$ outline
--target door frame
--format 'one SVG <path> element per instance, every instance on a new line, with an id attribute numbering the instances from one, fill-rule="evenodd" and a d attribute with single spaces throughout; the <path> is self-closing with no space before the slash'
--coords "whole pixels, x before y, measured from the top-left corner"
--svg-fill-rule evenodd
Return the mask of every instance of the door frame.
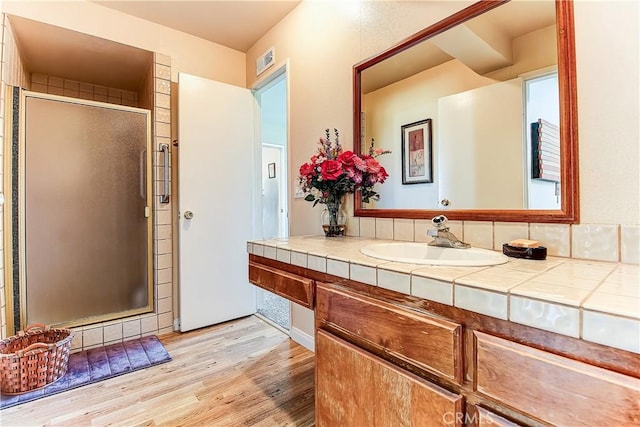
<path id="1" fill-rule="evenodd" d="M 284 193 L 285 217 L 285 236 L 289 236 L 290 232 L 289 214 L 290 198 L 292 187 L 289 181 L 289 164 L 291 156 L 290 147 L 290 95 L 289 60 L 287 59 L 274 67 L 270 72 L 259 79 L 252 85 L 250 89 L 256 100 L 256 108 L 261 108 L 260 104 L 259 93 L 278 82 L 283 77 L 286 83 L 286 144 L 283 151 L 284 159 L 282 163 Z M 260 114 L 255 114 L 255 122 L 256 159 L 255 170 L 262 170 L 262 131 Z M 261 192 L 257 192 L 256 211 L 255 213 L 256 235 L 263 236 L 262 221 L 262 196 Z M 258 176 L 256 179 L 261 189 L 262 183 L 262 176 Z"/>
<path id="2" fill-rule="evenodd" d="M 290 201 L 290 197 L 292 190 L 292 186 L 289 182 L 289 164 L 291 156 L 290 139 L 290 93 L 289 60 L 287 59 L 272 68 L 269 72 L 259 79 L 250 87 L 256 101 L 256 108 L 260 109 L 261 105 L 259 97 L 260 93 L 276 83 L 282 78 L 285 79 L 286 93 L 285 97 L 286 107 L 286 146 L 277 146 L 282 149 L 280 154 L 285 158 L 281 160 L 282 178 L 281 189 L 284 193 L 282 200 L 284 204 L 284 225 L 283 230 L 286 238 L 290 234 L 289 211 Z M 255 114 L 256 146 L 256 161 L 255 170 L 262 171 L 262 149 L 263 145 L 271 145 L 262 143 L 261 114 Z M 263 207 L 262 200 L 262 191 L 257 196 L 259 199 L 256 204 L 256 211 L 259 221 L 255 221 L 260 225 L 255 229 L 259 235 L 263 235 L 262 220 Z M 285 330 L 274 322 L 258 313 L 256 315 L 274 326 L 290 336 L 292 328 L 292 303 L 287 300 L 289 308 L 289 329 Z M 267 292 L 257 287 L 256 298 L 256 308 L 261 305 L 259 299 L 262 292 Z M 261 173 L 257 178 L 261 187 L 262 185 L 262 178 Z"/>

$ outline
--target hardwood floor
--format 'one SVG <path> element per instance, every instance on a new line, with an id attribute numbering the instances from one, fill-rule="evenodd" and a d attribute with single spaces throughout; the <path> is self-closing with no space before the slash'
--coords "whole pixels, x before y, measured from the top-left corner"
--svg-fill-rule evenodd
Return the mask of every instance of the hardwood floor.
<path id="1" fill-rule="evenodd" d="M 252 315 L 246 318 L 182 334 L 177 333 L 163 336 L 161 340 L 174 360 L 167 363 L 10 408 L 0 412 L 0 424 L 4 426 L 47 425 L 86 426 L 116 425 L 125 426 L 314 426 L 314 357 L 313 353 L 289 339 L 286 335 Z"/>

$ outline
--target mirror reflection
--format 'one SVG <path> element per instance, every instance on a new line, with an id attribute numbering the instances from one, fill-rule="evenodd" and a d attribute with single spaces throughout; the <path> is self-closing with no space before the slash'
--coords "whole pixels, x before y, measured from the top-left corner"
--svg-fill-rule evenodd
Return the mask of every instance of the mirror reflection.
<path id="1" fill-rule="evenodd" d="M 380 189 L 381 199 L 361 206 L 368 209 L 487 210 L 560 210 L 562 205 L 557 37 L 555 1 L 542 1 L 511 1 L 427 39 L 362 71 L 360 75 L 361 143 L 365 148 L 373 137 L 380 148 L 392 150 L 393 154 L 380 159 L 390 176 Z"/>

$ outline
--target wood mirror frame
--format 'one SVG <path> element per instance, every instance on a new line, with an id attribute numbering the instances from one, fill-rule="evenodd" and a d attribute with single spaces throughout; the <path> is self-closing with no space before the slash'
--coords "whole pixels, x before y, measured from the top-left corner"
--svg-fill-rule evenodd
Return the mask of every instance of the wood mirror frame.
<path id="1" fill-rule="evenodd" d="M 428 219 L 444 213 L 450 219 L 457 220 L 556 223 L 579 223 L 578 143 L 576 79 L 573 0 L 556 0 L 556 11 L 560 121 L 561 157 L 561 210 L 501 210 L 475 209 L 455 210 L 381 209 L 364 209 L 360 197 L 354 197 L 354 215 L 358 217 L 372 217 L 418 219 Z M 353 70 L 353 84 L 354 106 L 353 113 L 354 141 L 361 141 L 360 119 L 361 115 L 361 72 L 370 67 L 425 40 L 503 4 L 509 0 L 482 0 L 428 27 L 396 45 L 373 57 L 356 64 Z M 369 147 L 360 147 L 363 152 Z"/>

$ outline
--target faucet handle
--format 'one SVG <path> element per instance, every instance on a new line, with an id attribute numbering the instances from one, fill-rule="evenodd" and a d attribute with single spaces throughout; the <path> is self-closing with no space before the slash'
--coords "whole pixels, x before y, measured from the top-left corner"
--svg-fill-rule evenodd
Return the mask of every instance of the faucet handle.
<path id="1" fill-rule="evenodd" d="M 439 215 L 432 218 L 432 223 L 436 228 L 438 230 L 442 230 L 444 231 L 448 230 L 447 224 L 448 220 L 448 218 L 444 215 Z"/>

